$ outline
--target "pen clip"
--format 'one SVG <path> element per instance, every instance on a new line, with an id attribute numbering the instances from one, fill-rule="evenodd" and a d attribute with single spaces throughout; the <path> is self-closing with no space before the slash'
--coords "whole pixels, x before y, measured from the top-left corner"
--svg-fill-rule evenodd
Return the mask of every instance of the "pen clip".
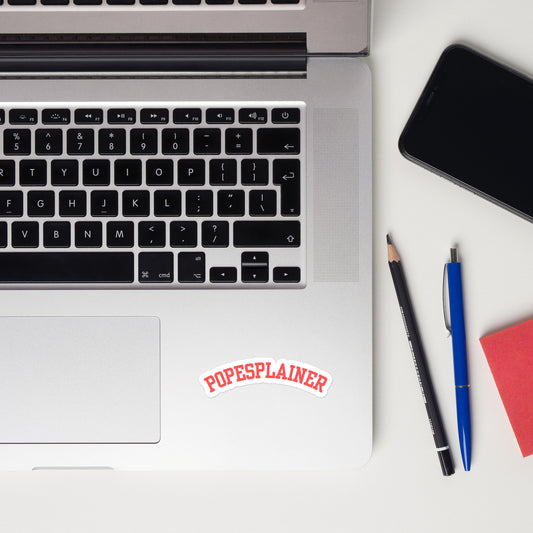
<path id="1" fill-rule="evenodd" d="M 449 291 L 447 290 L 448 280 L 447 264 L 444 265 L 442 288 L 443 312 L 445 326 L 451 336 L 452 331 L 451 328 L 449 298 Z"/>

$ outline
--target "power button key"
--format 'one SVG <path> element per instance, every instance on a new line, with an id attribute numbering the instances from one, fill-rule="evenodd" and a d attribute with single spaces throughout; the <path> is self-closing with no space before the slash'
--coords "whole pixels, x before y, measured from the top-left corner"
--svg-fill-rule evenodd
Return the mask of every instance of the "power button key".
<path id="1" fill-rule="evenodd" d="M 296 108 L 273 108 L 272 111 L 272 122 L 275 124 L 296 124 L 300 122 L 300 109 Z"/>

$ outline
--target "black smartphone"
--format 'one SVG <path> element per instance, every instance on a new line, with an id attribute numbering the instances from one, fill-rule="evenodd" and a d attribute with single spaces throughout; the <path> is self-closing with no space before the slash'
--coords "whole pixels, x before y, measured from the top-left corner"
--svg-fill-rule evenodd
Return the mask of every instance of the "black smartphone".
<path id="1" fill-rule="evenodd" d="M 419 100 L 400 137 L 399 146 L 401 153 L 410 160 L 528 219 L 533 222 L 533 84 L 531 80 L 467 47 L 460 45 L 452 45 L 443 52 Z"/>

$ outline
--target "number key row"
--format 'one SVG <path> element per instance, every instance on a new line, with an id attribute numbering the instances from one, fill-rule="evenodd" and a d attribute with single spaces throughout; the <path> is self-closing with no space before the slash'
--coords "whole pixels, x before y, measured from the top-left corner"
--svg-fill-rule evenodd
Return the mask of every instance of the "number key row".
<path id="1" fill-rule="evenodd" d="M 224 151 L 222 147 L 222 131 L 217 128 L 198 128 L 193 130 L 193 153 L 199 155 L 217 155 L 224 152 L 229 155 L 250 155 L 254 150 L 253 130 L 249 128 L 227 128 L 224 133 Z M 257 152 L 261 154 L 300 154 L 300 130 L 296 128 L 258 128 L 257 133 Z M 134 128 L 129 131 L 129 152 L 133 155 L 155 155 L 159 153 L 159 134 L 156 128 Z M 98 154 L 103 155 L 124 155 L 127 151 L 127 131 L 121 128 L 103 128 L 98 131 Z M 96 153 L 95 130 L 86 128 L 66 130 L 66 152 L 70 155 L 92 155 Z M 63 151 L 63 130 L 58 128 L 35 129 L 34 151 L 36 155 L 61 155 Z M 4 155 L 11 156 L 30 155 L 32 151 L 32 133 L 30 129 L 4 129 L 3 149 Z M 190 152 L 189 130 L 184 128 L 164 128 L 161 134 L 161 153 L 171 155 L 184 155 Z"/>

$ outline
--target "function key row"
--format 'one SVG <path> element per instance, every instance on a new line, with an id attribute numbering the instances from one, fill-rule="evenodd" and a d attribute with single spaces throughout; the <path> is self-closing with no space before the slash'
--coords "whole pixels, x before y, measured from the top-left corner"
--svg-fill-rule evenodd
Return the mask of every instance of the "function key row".
<path id="1" fill-rule="evenodd" d="M 268 122 L 268 110 L 264 108 L 239 108 L 237 117 L 234 108 L 210 108 L 205 111 L 205 122 L 209 124 L 233 124 L 237 119 L 240 124 L 264 124 Z M 169 109 L 163 108 L 146 108 L 139 111 L 140 124 L 168 124 L 171 118 Z M 37 109 L 10 109 L 7 118 L 11 125 L 32 125 L 40 123 Z M 180 108 L 172 110 L 172 123 L 177 124 L 200 124 L 202 120 L 202 108 Z M 83 108 L 74 110 L 74 123 L 79 124 L 104 124 L 104 109 Z M 71 109 L 59 108 L 57 109 L 43 109 L 41 113 L 41 124 L 71 124 Z M 137 110 L 130 108 L 107 110 L 106 116 L 108 124 L 137 124 Z M 275 124 L 298 124 L 300 120 L 300 108 L 273 108 L 271 112 L 271 122 Z M 6 111 L 0 108 L 0 125 L 6 123 Z"/>

